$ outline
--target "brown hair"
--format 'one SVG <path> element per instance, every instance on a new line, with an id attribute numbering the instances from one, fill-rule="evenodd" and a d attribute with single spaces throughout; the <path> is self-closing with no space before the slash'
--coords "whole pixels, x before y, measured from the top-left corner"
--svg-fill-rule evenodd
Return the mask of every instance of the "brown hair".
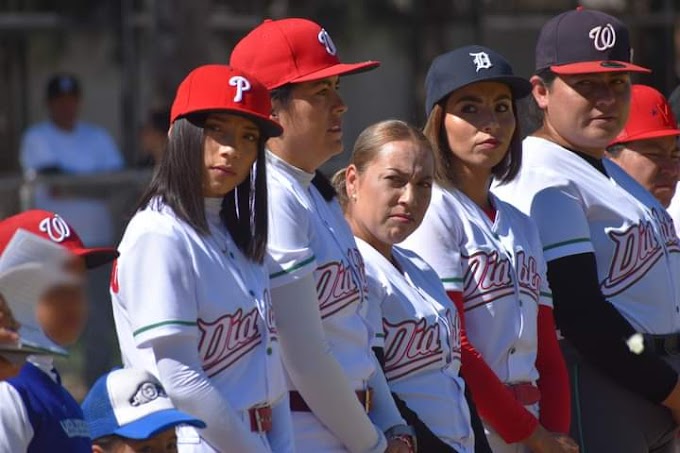
<path id="1" fill-rule="evenodd" d="M 384 120 L 368 127 L 362 131 L 355 142 L 349 163 L 356 167 L 359 174 L 363 173 L 367 166 L 372 162 L 383 147 L 389 143 L 399 141 L 411 141 L 431 151 L 433 148 L 431 143 L 421 131 L 401 120 Z M 348 202 L 345 178 L 346 167 L 336 172 L 332 179 L 332 183 L 336 190 L 339 201 L 344 210 Z"/>
<path id="2" fill-rule="evenodd" d="M 448 95 L 442 100 L 434 105 L 428 117 L 423 133 L 433 144 L 435 163 L 435 181 L 440 185 L 446 187 L 456 186 L 453 169 L 454 161 L 453 153 L 449 145 L 444 125 L 445 107 Z M 522 149 L 520 125 L 518 119 L 516 101 L 513 97 L 512 104 L 512 110 L 516 120 L 516 125 L 508 149 L 502 161 L 492 168 L 492 175 L 501 183 L 506 183 L 515 178 L 519 171 L 521 165 Z"/>

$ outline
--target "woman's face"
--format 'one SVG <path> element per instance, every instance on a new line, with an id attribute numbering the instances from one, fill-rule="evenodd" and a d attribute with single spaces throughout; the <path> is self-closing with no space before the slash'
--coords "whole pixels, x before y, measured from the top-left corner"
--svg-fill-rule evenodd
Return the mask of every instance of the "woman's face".
<path id="1" fill-rule="evenodd" d="M 454 158 L 454 169 L 467 173 L 478 174 L 485 178 L 489 177 L 494 166 L 500 163 L 508 150 L 516 126 L 516 122 L 512 107 L 512 92 L 506 84 L 498 82 L 479 82 L 461 88 L 451 93 L 446 101 L 444 123 L 445 135 Z"/>
<path id="2" fill-rule="evenodd" d="M 273 104 L 274 115 L 283 127 L 284 131 L 282 138 L 292 153 L 302 153 L 294 160 L 304 170 L 312 172 L 333 156 L 341 153 L 343 149 L 342 136 L 342 116 L 348 110 L 339 93 L 339 77 L 335 76 L 320 80 L 300 83 L 293 86 L 290 100 L 285 106 L 275 100 Z"/>
<path id="3" fill-rule="evenodd" d="M 241 116 L 223 113 L 216 113 L 209 116 L 206 120 L 204 126 L 204 152 L 203 197 L 222 197 L 232 191 L 235 187 L 246 179 L 257 157 L 260 131 L 255 123 Z"/>
<path id="4" fill-rule="evenodd" d="M 404 240 L 419 226 L 423 219 L 430 201 L 434 169 L 434 162 L 431 149 L 409 140 L 391 142 L 384 145 L 360 175 L 355 166 L 349 166 L 346 175 L 346 182 L 349 204 L 347 212 L 354 234 L 367 242 L 380 251 L 391 250 L 391 246 Z"/>
<path id="5" fill-rule="evenodd" d="M 539 106 L 544 112 L 544 130 L 562 146 L 580 151 L 597 150 L 601 153 L 623 128 L 627 120 L 629 110 L 631 85 L 629 73 L 601 73 L 558 76 L 548 88 L 538 84 L 535 77 L 531 79 L 534 84 L 534 96 Z"/>

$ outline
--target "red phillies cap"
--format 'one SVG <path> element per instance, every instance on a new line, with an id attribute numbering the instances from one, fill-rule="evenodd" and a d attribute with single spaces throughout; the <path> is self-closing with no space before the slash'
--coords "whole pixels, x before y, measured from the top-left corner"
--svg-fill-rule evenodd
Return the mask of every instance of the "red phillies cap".
<path id="1" fill-rule="evenodd" d="M 338 75 L 346 75 L 371 70 L 381 65 L 377 60 L 350 64 L 341 63 L 337 53 L 337 49 L 329 35 L 321 26 L 312 21 L 299 18 L 289 18 L 278 20 L 266 20 L 238 42 L 231 54 L 230 65 L 244 70 L 255 75 L 270 90 L 274 89 L 289 83 L 298 83 L 322 79 Z"/>
<path id="2" fill-rule="evenodd" d="M 631 91 L 630 113 L 626 124 L 624 128 L 610 145 L 655 138 L 680 135 L 680 131 L 677 127 L 677 123 L 669 104 L 663 95 L 658 91 L 648 86 L 636 84 L 632 86 Z"/>
<path id="3" fill-rule="evenodd" d="M 118 256 L 118 252 L 113 248 L 86 248 L 73 228 L 57 214 L 48 211 L 38 210 L 29 210 L 0 221 L 0 254 L 3 252 L 17 230 L 22 229 L 52 241 L 68 249 L 74 254 L 84 258 L 87 268 L 94 268 L 115 260 Z"/>
<path id="4" fill-rule="evenodd" d="M 651 72 L 650 70 L 631 63 L 632 51 L 630 46 L 629 33 L 625 24 L 616 18 L 600 11 L 585 9 L 581 7 L 568 11 L 551 18 L 542 28 L 536 46 L 536 72 L 548 68 L 553 72 L 561 75 L 608 72 Z"/>
<path id="5" fill-rule="evenodd" d="M 178 87 L 177 93 L 171 109 L 171 124 L 179 118 L 196 113 L 204 113 L 216 111 L 224 111 L 234 113 L 245 117 L 255 122 L 268 137 L 279 136 L 282 132 L 282 127 L 276 122 L 269 118 L 271 111 L 271 103 L 268 90 L 255 78 L 241 71 L 225 65 L 203 65 L 191 71 Z"/>

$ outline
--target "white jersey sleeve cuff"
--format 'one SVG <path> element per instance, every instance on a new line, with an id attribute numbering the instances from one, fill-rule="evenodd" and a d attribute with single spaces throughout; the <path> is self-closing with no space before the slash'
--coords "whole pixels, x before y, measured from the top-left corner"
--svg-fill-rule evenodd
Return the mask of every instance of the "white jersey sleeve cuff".
<path id="1" fill-rule="evenodd" d="M 305 250 L 304 254 L 291 252 L 283 253 L 278 253 L 270 248 L 269 250 L 271 257 L 268 261 L 268 268 L 271 288 L 274 288 L 286 285 L 302 278 L 311 273 L 316 269 L 317 265 L 315 256 L 309 253 L 309 250 Z"/>
<path id="2" fill-rule="evenodd" d="M 140 327 L 132 333 L 136 344 L 139 348 L 150 347 L 150 342 L 157 339 L 173 336 L 197 337 L 197 324 L 195 321 L 173 320 L 166 320 Z"/>
<path id="3" fill-rule="evenodd" d="M 546 263 L 563 257 L 568 256 L 586 253 L 593 253 L 594 249 L 589 237 L 585 237 L 581 238 L 576 238 L 553 244 L 544 245 L 543 250 Z"/>

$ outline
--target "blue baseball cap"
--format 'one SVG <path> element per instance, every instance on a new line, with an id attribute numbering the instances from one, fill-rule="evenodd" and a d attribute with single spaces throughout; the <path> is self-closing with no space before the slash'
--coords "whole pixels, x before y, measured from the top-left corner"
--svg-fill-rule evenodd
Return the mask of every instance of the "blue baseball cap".
<path id="1" fill-rule="evenodd" d="M 619 19 L 602 12 L 579 7 L 576 9 L 565 12 L 554 17 L 543 25 L 536 45 L 535 62 L 537 72 L 549 68 L 552 72 L 562 75 L 611 72 L 651 72 L 649 69 L 633 64 L 628 28 Z"/>
<path id="2" fill-rule="evenodd" d="M 205 423 L 189 414 L 177 410 L 159 382 L 153 375 L 144 370 L 133 368 L 124 368 L 112 371 L 100 377 L 92 387 L 82 404 L 82 409 L 93 440 L 105 436 L 114 435 L 137 440 L 149 439 L 159 433 L 178 425 L 188 425 L 205 429 Z"/>
<path id="3" fill-rule="evenodd" d="M 429 115 L 435 105 L 444 99 L 451 93 L 460 88 L 477 82 L 494 81 L 507 84 L 510 88 L 514 99 L 518 99 L 526 96 L 531 92 L 532 86 L 528 80 L 514 74 L 511 65 L 502 55 L 486 47 L 478 45 L 471 45 L 456 49 L 436 57 L 433 61 L 428 71 L 425 82 L 426 92 L 426 115 Z"/>

